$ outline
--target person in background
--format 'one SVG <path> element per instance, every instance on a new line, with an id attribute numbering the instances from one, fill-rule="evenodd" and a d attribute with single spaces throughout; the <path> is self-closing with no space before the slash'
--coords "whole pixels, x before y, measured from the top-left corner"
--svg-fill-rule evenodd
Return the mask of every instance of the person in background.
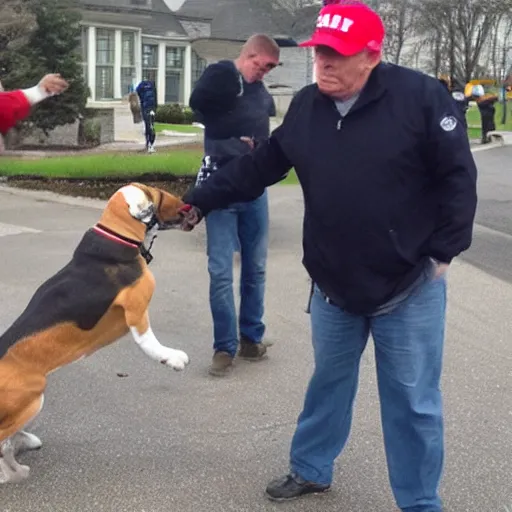
<path id="1" fill-rule="evenodd" d="M 498 95 L 493 93 L 488 93 L 484 92 L 483 94 L 476 96 L 476 101 L 481 117 L 482 134 L 481 143 L 484 144 L 491 142 L 490 138 L 488 134 L 496 129 L 495 122 L 495 116 L 496 110 L 495 105 L 499 100 Z"/>
<path id="2" fill-rule="evenodd" d="M 469 99 L 465 96 L 464 91 L 464 84 L 455 78 L 450 81 L 450 92 L 452 97 L 460 111 L 464 124 L 464 125 L 467 130 L 467 120 L 466 115 L 469 108 Z"/>
<path id="3" fill-rule="evenodd" d="M 143 80 L 136 86 L 136 92 L 139 98 L 141 111 L 144 124 L 144 130 L 146 141 L 146 149 L 148 153 L 153 153 L 156 151 L 154 146 L 155 144 L 156 134 L 154 125 L 157 107 L 157 91 L 154 81 L 148 80 Z"/>
<path id="4" fill-rule="evenodd" d="M 467 130 L 467 125 L 466 114 L 469 107 L 469 99 L 465 96 L 464 91 L 464 86 L 459 83 L 456 79 L 452 79 L 446 76 L 441 76 L 439 79 L 440 83 L 444 86 L 451 96 L 457 107 L 460 110 L 464 124 Z"/>
<path id="5" fill-rule="evenodd" d="M 236 353 L 241 358 L 252 361 L 260 361 L 266 356 L 267 347 L 263 340 L 265 329 L 263 319 L 269 220 L 267 195 L 264 191 L 260 196 L 249 202 L 233 202 L 211 212 L 206 217 L 207 251 L 210 282 L 209 298 L 213 324 L 214 352 L 209 372 L 213 376 L 225 376 L 231 371 Z M 275 115 L 275 104 L 262 79 L 279 64 L 280 48 L 273 39 L 263 34 L 255 34 L 244 44 L 236 61 L 225 60 L 212 64 L 206 68 L 192 92 L 189 103 L 197 118 L 204 126 L 204 147 L 205 157 L 197 178 L 198 189 L 216 172 L 222 172 L 222 166 L 232 158 L 248 153 L 255 147 L 266 144 L 270 131 L 270 117 Z M 237 320 L 233 289 L 233 256 L 239 248 L 241 260 L 240 312 Z"/>
<path id="6" fill-rule="evenodd" d="M 447 272 L 451 261 L 471 245 L 477 198 L 477 172 L 461 113 L 437 79 L 414 70 L 381 61 L 385 30 L 381 17 L 367 5 L 327 4 L 320 12 L 313 37 L 300 46 L 314 47 L 316 82 L 300 90 L 293 98 L 282 124 L 254 152 L 233 159 L 203 184 L 184 195 L 183 230 L 190 230 L 209 212 L 237 201 L 252 201 L 295 168 L 304 198 L 303 241 L 303 262 L 314 284 L 309 305 L 315 366 L 291 444 L 289 472 L 266 486 L 269 499 L 283 501 L 330 490 L 335 462 L 346 445 L 350 433 L 361 358 L 371 333 L 374 345 L 382 427 L 390 483 L 397 505 L 404 512 L 442 512 L 439 490 L 444 460 L 444 420 L 441 384 L 446 316 Z"/>
<path id="7" fill-rule="evenodd" d="M 68 87 L 68 82 L 58 74 L 46 74 L 37 85 L 27 89 L 23 89 L 7 92 L 6 91 L 0 92 L 0 133 L 4 135 L 20 121 L 26 118 L 30 113 L 31 108 L 38 103 L 50 97 L 64 92 Z"/>

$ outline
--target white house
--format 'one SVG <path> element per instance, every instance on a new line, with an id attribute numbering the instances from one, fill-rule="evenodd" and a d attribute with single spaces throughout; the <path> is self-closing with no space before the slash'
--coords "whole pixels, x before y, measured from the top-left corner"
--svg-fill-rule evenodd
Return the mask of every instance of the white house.
<path id="1" fill-rule="evenodd" d="M 177 102 L 186 104 L 190 95 L 192 86 L 205 67 L 206 62 L 193 51 L 190 38 L 179 21 L 162 0 L 79 0 L 82 14 L 82 27 L 81 48 L 84 73 L 90 90 L 90 102 L 120 100 L 128 94 L 135 83 L 143 79 L 154 80 L 157 87 L 159 103 Z"/>

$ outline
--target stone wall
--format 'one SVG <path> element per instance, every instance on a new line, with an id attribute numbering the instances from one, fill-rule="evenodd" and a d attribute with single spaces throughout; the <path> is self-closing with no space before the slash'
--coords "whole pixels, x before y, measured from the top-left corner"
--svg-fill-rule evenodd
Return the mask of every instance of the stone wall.
<path id="1" fill-rule="evenodd" d="M 59 146 L 76 147 L 80 146 L 79 135 L 79 122 L 78 120 L 71 124 L 56 127 L 47 137 L 42 130 L 35 129 L 20 141 L 20 145 L 29 146 L 41 146 L 45 147 L 54 146 Z M 100 144 L 110 143 L 115 141 L 114 119 L 114 108 L 102 108 L 100 109 L 86 109 L 86 122 L 97 122 L 99 125 L 99 140 Z"/>
<path id="2" fill-rule="evenodd" d="M 111 143 L 115 141 L 115 112 L 114 108 L 103 108 L 99 109 L 95 109 L 93 118 L 99 121 L 101 129 L 100 134 L 100 144 L 104 144 Z"/>

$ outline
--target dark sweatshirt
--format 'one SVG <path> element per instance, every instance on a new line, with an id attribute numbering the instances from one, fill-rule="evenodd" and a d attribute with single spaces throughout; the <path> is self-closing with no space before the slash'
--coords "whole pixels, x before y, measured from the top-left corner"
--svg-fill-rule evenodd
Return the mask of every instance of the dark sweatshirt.
<path id="1" fill-rule="evenodd" d="M 250 147 L 246 142 L 240 141 L 240 137 L 252 137 L 258 142 L 265 141 L 270 135 L 269 117 L 275 115 L 275 107 L 273 99 L 262 82 L 247 83 L 238 71 L 232 61 L 225 60 L 208 66 L 198 81 L 191 95 L 189 104 L 196 116 L 205 126 L 204 141 L 206 155 L 214 157 L 221 157 L 241 155 L 250 152 Z"/>

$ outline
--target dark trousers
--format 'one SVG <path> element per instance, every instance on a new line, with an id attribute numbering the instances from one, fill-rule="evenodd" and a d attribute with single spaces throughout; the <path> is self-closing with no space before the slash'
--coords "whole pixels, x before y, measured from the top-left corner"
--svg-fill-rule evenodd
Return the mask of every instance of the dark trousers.
<path id="1" fill-rule="evenodd" d="M 154 127 L 154 114 L 150 114 L 152 111 L 152 109 L 146 109 L 143 113 L 143 119 L 145 126 L 146 147 L 153 145 L 155 141 L 156 135 Z"/>

